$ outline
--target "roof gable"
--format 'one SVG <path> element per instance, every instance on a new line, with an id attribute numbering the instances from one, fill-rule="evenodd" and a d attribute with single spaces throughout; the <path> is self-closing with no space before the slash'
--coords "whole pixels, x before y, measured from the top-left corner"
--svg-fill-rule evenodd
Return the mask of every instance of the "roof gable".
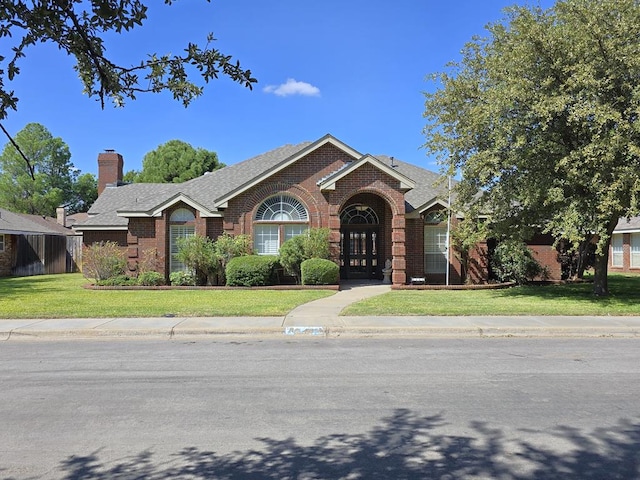
<path id="1" fill-rule="evenodd" d="M 328 144 L 332 145 L 355 159 L 361 157 L 361 154 L 355 150 L 331 135 L 329 133 L 315 142 L 306 145 L 297 151 L 293 152 L 287 157 L 278 162 L 247 181 L 235 189 L 230 191 L 216 201 L 216 208 L 226 208 L 230 200 L 258 184 L 267 178 L 283 170 L 314 151 Z"/>
<path id="2" fill-rule="evenodd" d="M 321 190 L 335 190 L 338 181 L 363 166 L 368 164 L 390 176 L 399 182 L 400 186 L 400 190 L 407 191 L 415 188 L 415 182 L 399 172 L 392 167 L 387 165 L 370 155 L 364 155 L 354 162 L 347 164 L 342 168 L 319 181 L 318 184 Z"/>

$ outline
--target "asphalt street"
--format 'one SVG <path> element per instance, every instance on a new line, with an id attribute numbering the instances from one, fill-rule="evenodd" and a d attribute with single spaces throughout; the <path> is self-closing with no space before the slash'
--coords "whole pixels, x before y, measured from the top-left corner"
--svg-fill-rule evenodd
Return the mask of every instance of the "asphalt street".
<path id="1" fill-rule="evenodd" d="M 313 479 L 486 478 L 517 479 L 640 478 L 640 350 L 636 339 L 608 338 L 574 339 L 556 338 L 355 339 L 299 337 L 229 339 L 205 336 L 194 340 L 110 340 L 14 342 L 0 342 L 0 479 L 130 479 L 137 478 Z"/>

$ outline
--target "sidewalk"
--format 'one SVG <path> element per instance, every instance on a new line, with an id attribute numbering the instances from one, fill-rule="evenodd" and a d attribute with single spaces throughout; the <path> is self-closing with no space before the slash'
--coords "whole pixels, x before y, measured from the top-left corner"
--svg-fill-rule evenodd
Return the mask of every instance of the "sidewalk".
<path id="1" fill-rule="evenodd" d="M 208 335 L 222 335 L 233 336 L 248 335 L 333 337 L 364 336 L 499 337 L 609 337 L 640 338 L 640 317 L 540 316 L 366 316 L 351 317 L 338 315 L 346 306 L 360 300 L 390 291 L 389 285 L 354 285 L 345 286 L 334 295 L 299 306 L 284 317 L 198 317 L 48 319 L 0 320 L 0 340 L 63 338 L 121 338 L 142 336 L 166 339 Z"/>

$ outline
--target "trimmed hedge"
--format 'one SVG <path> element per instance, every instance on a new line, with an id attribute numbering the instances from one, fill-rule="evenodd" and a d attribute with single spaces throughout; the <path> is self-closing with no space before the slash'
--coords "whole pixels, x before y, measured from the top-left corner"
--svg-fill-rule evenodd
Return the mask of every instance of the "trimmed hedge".
<path id="1" fill-rule="evenodd" d="M 335 263 L 329 260 L 318 258 L 313 258 L 305 260 L 301 264 L 301 269 L 302 285 L 331 285 L 339 283 L 339 266 Z"/>
<path id="2" fill-rule="evenodd" d="M 225 273 L 226 277 L 226 284 L 229 286 L 256 286 L 273 285 L 273 272 L 278 260 L 277 256 L 263 255 L 245 255 L 247 256 L 234 257 L 228 262 Z"/>

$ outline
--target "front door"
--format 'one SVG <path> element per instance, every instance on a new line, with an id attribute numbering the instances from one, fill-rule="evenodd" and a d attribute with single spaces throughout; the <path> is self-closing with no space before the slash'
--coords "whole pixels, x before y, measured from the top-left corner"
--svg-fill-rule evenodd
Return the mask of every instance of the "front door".
<path id="1" fill-rule="evenodd" d="M 362 225 L 348 225 L 341 228 L 341 254 L 340 258 L 341 270 L 341 278 L 348 279 L 371 279 L 380 277 L 379 260 L 379 230 L 378 226 Z"/>

